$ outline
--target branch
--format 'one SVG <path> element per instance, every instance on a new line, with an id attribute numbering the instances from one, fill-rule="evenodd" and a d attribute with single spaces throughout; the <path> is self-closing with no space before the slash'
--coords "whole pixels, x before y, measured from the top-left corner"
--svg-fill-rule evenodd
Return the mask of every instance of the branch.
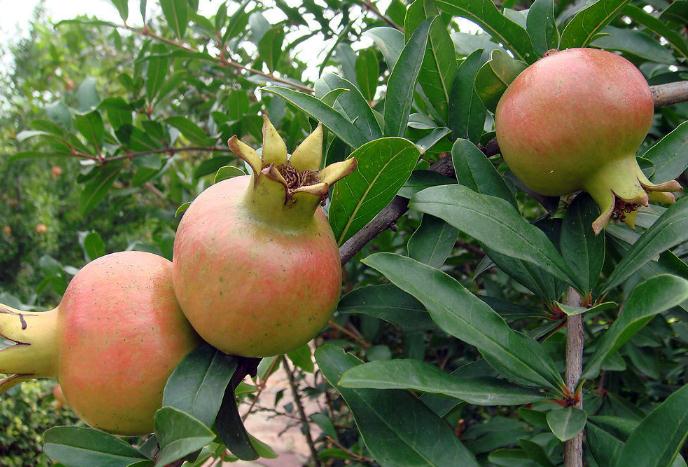
<path id="1" fill-rule="evenodd" d="M 380 233 L 388 228 L 402 215 L 408 210 L 408 200 L 397 195 L 388 206 L 378 213 L 376 217 L 342 245 L 340 249 L 341 264 L 345 264 L 352 258 L 370 241 Z M 688 81 L 683 81 L 650 87 L 656 107 L 660 107 L 677 103 L 688 101 Z M 433 164 L 430 169 L 446 176 L 453 177 L 455 174 L 450 157 L 446 157 Z M 488 157 L 500 153 L 496 139 L 491 141 L 481 148 L 484 154 Z"/>
<path id="2" fill-rule="evenodd" d="M 310 425 L 307 418 L 296 383 L 292 369 L 289 364 L 287 358 L 283 359 L 283 364 L 288 377 L 290 388 L 301 419 L 302 429 L 312 456 L 315 466 L 320 467 L 321 465 L 315 445 L 312 436 L 310 429 Z"/>
<path id="3" fill-rule="evenodd" d="M 578 386 L 582 372 L 582 365 L 584 344 L 583 321 L 583 317 L 581 314 L 567 317 L 566 366 L 566 381 L 569 398 L 571 396 L 575 407 L 582 409 L 583 405 L 582 394 L 579 390 Z M 583 433 L 582 431 L 573 438 L 565 442 L 564 449 L 564 463 L 565 467 L 583 467 Z M 574 288 L 569 288 L 566 299 L 566 305 L 577 307 L 581 305 L 581 298 L 578 292 Z"/>
<path id="4" fill-rule="evenodd" d="M 385 15 L 369 0 L 362 0 L 358 2 L 366 9 L 374 14 L 385 22 L 392 27 L 403 32 L 403 28 L 399 25 L 395 23 L 392 19 Z"/>

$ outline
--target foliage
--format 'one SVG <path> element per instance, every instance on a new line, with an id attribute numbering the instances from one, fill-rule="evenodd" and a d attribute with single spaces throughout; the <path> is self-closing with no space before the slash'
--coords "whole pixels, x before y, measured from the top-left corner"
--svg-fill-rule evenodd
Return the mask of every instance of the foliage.
<path id="1" fill-rule="evenodd" d="M 135 448 L 115 437 L 81 427 L 50 430 L 47 453 L 67 465 L 92 465 L 105 457 L 115 465 L 147 465 L 187 458 L 197 466 L 213 455 L 251 459 L 275 454 L 243 429 L 240 416 L 260 406 L 260 390 L 276 367 L 285 364 L 302 396 L 325 397 L 329 403 L 322 413 L 307 414 L 323 433 L 314 440 L 313 463 L 403 465 L 559 465 L 565 443 L 585 429 L 585 463 L 605 466 L 631 459 L 639 465 L 678 465 L 688 429 L 677 412 L 685 398 L 688 292 L 686 197 L 669 208 L 652 205 L 639 213 L 636 230 L 614 224 L 596 238 L 589 227 L 598 210 L 586 195 L 551 200 L 526 191 L 501 160 L 494 139 L 493 108 L 512 79 L 551 48 L 589 46 L 618 51 L 639 67 L 652 86 L 686 79 L 685 1 L 526 2 L 479 0 L 393 0 L 383 13 L 371 2 L 327 0 L 327 8 L 310 1 L 293 6 L 281 1 L 213 4 L 213 12 L 200 14 L 197 0 L 141 1 L 145 27 L 139 28 L 125 1 L 112 1 L 125 24 L 80 17 L 51 27 L 38 15 L 29 38 L 14 46 L 15 68 L 4 80 L 0 170 L 0 219 L 7 228 L 0 235 L 0 286 L 30 306 L 54 305 L 77 267 L 107 251 L 143 249 L 170 257 L 175 226 L 187 203 L 208 186 L 242 168 L 224 144 L 234 134 L 252 143 L 260 142 L 261 111 L 267 111 L 290 147 L 295 147 L 320 120 L 327 129 L 327 164 L 356 155 L 359 169 L 334 189 L 326 209 L 341 249 L 357 255 L 345 265 L 345 291 L 336 316 L 316 342 L 314 384 L 302 378 L 314 365 L 308 348 L 259 362 L 253 384 L 238 381 L 257 364 L 202 347 L 179 366 L 165 390 L 165 406 L 156 417 L 156 439 Z M 641 166 L 654 183 L 677 177 L 686 185 L 688 103 L 657 108 L 653 126 L 638 157 Z M 584 380 L 577 388 L 565 385 L 566 324 L 581 318 L 585 329 Z M 357 235 L 389 204 L 399 212 L 371 242 L 361 249 Z M 458 17 L 476 22 L 484 32 L 466 33 Z M 302 47 L 326 47 L 317 58 L 304 58 Z M 295 409 L 275 401 L 272 410 L 292 416 Z M 189 391 L 205 395 L 201 404 L 189 399 Z M 576 288 L 583 300 L 566 300 Z M 650 450 L 643 432 L 654 433 Z"/>

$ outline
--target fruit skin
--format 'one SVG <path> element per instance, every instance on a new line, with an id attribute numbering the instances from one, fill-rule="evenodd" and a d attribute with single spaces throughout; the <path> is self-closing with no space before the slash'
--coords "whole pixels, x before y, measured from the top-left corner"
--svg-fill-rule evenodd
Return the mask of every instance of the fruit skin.
<path id="1" fill-rule="evenodd" d="M 178 230 L 174 248 L 174 283 L 178 299 L 189 321 L 204 339 L 225 353 L 253 357 L 276 355 L 292 350 L 309 341 L 327 322 L 339 299 L 342 275 L 337 245 L 328 222 L 321 208 L 317 209 L 309 224 L 295 229 L 283 228 L 255 218 L 243 203 L 245 192 L 250 188 L 251 176 L 242 176 L 223 181 L 204 191 L 186 211 Z"/>
<path id="2" fill-rule="evenodd" d="M 123 252 L 101 257 L 84 267 L 72 280 L 59 306 L 53 310 L 41 313 L 21 312 L 2 305 L 0 309 L 0 334 L 13 341 L 30 344 L 13 346 L 0 351 L 0 372 L 17 374 L 19 380 L 31 377 L 57 377 L 67 402 L 82 419 L 95 428 L 122 435 L 138 435 L 152 432 L 154 413 L 161 406 L 163 389 L 168 377 L 181 359 L 198 345 L 199 339 L 185 319 L 175 298 L 171 280 L 172 264 L 164 258 L 145 252 Z"/>
<path id="3" fill-rule="evenodd" d="M 647 191 L 657 191 L 653 199 L 672 203 L 674 196 L 663 191 L 680 191 L 680 185 L 674 181 L 654 186 L 644 175 L 637 164 L 635 154 L 652 124 L 654 107 L 650 89 L 644 77 L 633 64 L 616 54 L 596 49 L 569 49 L 548 55 L 526 69 L 512 82 L 498 104 L 495 117 L 497 139 L 503 156 L 510 169 L 529 188 L 544 195 L 557 196 L 580 190 L 588 191 L 602 208 L 602 214 L 593 226 L 598 233 L 612 215 L 624 218 L 626 213 L 614 211 L 620 207 L 617 198 L 625 202 L 622 206 L 629 210 L 648 203 Z M 632 223 L 632 214 L 627 221 Z"/>
<path id="4" fill-rule="evenodd" d="M 321 125 L 299 145 L 289 159 L 286 146 L 268 118 L 264 116 L 262 157 L 248 145 L 232 136 L 229 147 L 252 168 L 252 175 L 222 181 L 203 192 L 185 212 L 175 238 L 173 279 L 176 293 L 185 315 L 202 338 L 225 353 L 247 357 L 265 357 L 289 352 L 308 342 L 325 326 L 339 299 L 342 275 L 338 247 L 326 217 L 320 205 L 333 183 L 356 169 L 355 158 L 336 163 L 321 170 L 323 131 Z"/>

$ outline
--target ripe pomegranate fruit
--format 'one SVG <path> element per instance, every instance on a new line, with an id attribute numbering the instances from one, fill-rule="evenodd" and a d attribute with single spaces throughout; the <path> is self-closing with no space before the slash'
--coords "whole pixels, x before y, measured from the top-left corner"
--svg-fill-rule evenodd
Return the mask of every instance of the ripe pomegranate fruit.
<path id="1" fill-rule="evenodd" d="M 13 345 L 0 350 L 0 373 L 13 374 L 0 384 L 5 389 L 19 381 L 35 377 L 56 377 L 69 404 L 82 419 L 96 428 L 123 435 L 136 435 L 152 432 L 154 413 L 161 405 L 164 386 L 169 375 L 185 355 L 195 348 L 200 341 L 184 317 L 175 298 L 171 280 L 172 264 L 164 258 L 145 252 L 123 252 L 101 257 L 84 267 L 72 280 L 59 306 L 47 312 L 23 312 L 0 304 L 0 336 Z"/>
<path id="2" fill-rule="evenodd" d="M 249 357 L 261 357 L 285 353 L 307 343 L 326 324 L 338 301 L 341 285 L 341 267 L 337 245 L 327 219 L 320 206 L 332 184 L 355 169 L 356 161 L 352 159 L 333 164 L 321 170 L 323 131 L 321 125 L 288 157 L 286 145 L 265 115 L 264 119 L 262 158 L 250 147 L 233 136 L 228 143 L 232 151 L 252 168 L 253 175 L 236 177 L 216 184 L 201 193 L 184 214 L 175 238 L 173 279 L 176 294 L 185 315 L 202 338 L 225 353 Z"/>
<path id="3" fill-rule="evenodd" d="M 601 208 L 601 214 L 593 223 L 594 232 L 599 233 L 611 219 L 620 219 L 633 226 L 637 208 L 651 201 L 673 203 L 674 197 L 670 192 L 681 191 L 681 186 L 674 180 L 658 184 L 651 183 L 638 166 L 635 155 L 652 123 L 654 110 L 651 92 L 645 78 L 634 65 L 619 55 L 596 49 L 567 49 L 544 57 L 522 72 L 510 85 L 498 104 L 495 117 L 497 139 L 504 159 L 515 175 L 529 188 L 544 195 L 557 196 L 581 190 L 587 191 Z"/>

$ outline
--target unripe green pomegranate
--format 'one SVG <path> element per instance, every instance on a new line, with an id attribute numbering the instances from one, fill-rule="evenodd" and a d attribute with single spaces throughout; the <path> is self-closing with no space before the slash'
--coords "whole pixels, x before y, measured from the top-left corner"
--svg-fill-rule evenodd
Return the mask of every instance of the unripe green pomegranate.
<path id="1" fill-rule="evenodd" d="M 171 277 L 172 264 L 164 258 L 145 252 L 124 252 L 101 257 L 84 267 L 72 280 L 59 306 L 47 312 L 24 312 L 0 304 L 0 336 L 13 345 L 0 350 L 0 373 L 13 374 L 0 383 L 0 389 L 5 389 L 22 380 L 40 377 L 56 377 L 67 402 L 88 425 L 110 432 L 125 435 L 138 435 L 152 432 L 154 415 L 161 405 L 164 386 L 170 374 L 183 357 L 196 347 L 200 341 L 182 314 L 174 294 Z"/>
<path id="2" fill-rule="evenodd" d="M 262 158 L 250 147 L 233 136 L 229 142 L 230 148 L 252 168 L 253 175 L 233 178 L 214 185 L 199 195 L 186 211 L 178 229 L 174 246 L 174 288 L 185 315 L 202 338 L 225 353 L 250 357 L 264 357 L 288 352 L 308 342 L 326 324 L 338 301 L 341 287 L 341 268 L 338 248 L 327 219 L 320 205 L 334 182 L 354 170 L 356 163 L 353 158 L 321 169 L 323 131 L 320 125 L 288 158 L 286 145 L 266 116 L 264 120 Z"/>
<path id="3" fill-rule="evenodd" d="M 594 232 L 599 233 L 611 219 L 620 219 L 633 226 L 637 208 L 650 200 L 667 203 L 675 201 L 671 192 L 682 190 L 676 180 L 658 184 L 651 183 L 638 166 L 635 155 L 652 123 L 654 110 L 651 92 L 645 79 L 638 69 L 623 57 L 606 51 L 582 48 L 555 52 L 541 59 L 522 72 L 510 85 L 498 104 L 495 117 L 497 138 L 501 152 L 509 168 L 527 187 L 543 195 L 556 196 L 582 190 L 590 193 L 601 209 L 601 214 L 593 223 Z"/>

